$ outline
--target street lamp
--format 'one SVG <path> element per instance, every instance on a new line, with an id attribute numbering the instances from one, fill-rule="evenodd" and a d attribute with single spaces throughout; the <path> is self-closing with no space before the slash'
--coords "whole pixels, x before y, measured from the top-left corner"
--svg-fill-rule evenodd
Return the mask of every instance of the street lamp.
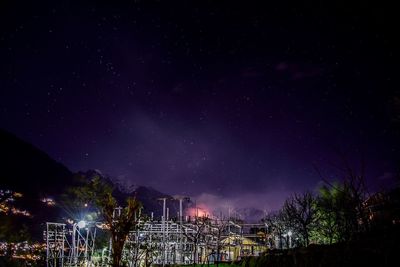
<path id="1" fill-rule="evenodd" d="M 78 222 L 77 225 L 78 227 L 82 229 L 83 228 L 85 228 L 86 224 L 87 223 L 83 220 L 82 220 Z"/>
<path id="2" fill-rule="evenodd" d="M 291 248 L 292 247 L 291 242 L 292 231 L 291 233 L 290 229 L 287 234 L 289 238 L 289 248 Z"/>

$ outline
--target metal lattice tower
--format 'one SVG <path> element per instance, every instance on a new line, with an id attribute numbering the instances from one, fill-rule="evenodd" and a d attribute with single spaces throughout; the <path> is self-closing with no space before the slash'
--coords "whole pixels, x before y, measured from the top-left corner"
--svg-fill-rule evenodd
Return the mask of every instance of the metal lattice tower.
<path id="1" fill-rule="evenodd" d="M 46 225 L 46 267 L 60 267 L 64 266 L 65 256 L 65 251 L 69 249 L 69 244 L 67 238 L 67 234 L 66 225 L 61 223 L 51 223 L 47 222 Z"/>
<path id="2" fill-rule="evenodd" d="M 151 221 L 149 222 L 140 222 L 137 230 L 130 232 L 128 239 L 125 245 L 125 260 L 130 263 L 130 267 L 138 266 L 140 262 L 147 260 L 151 257 L 153 263 L 162 265 L 177 264 L 189 264 L 193 262 L 193 256 L 194 244 L 192 241 L 185 237 L 185 235 L 196 235 L 196 226 L 189 223 L 182 225 L 179 223 L 171 221 L 167 221 L 159 222 Z M 200 253 L 201 249 L 205 249 L 206 245 L 204 241 L 197 243 L 198 252 Z"/>
<path id="3" fill-rule="evenodd" d="M 46 229 L 45 237 L 46 241 L 46 267 L 74 267 L 83 266 L 88 267 L 92 266 L 92 256 L 94 252 L 94 247 L 96 235 L 96 230 L 95 223 L 85 223 L 84 227 L 79 227 L 78 223 L 73 224 L 72 229 L 67 229 L 67 225 L 62 223 L 58 223 L 46 222 Z"/>
<path id="4" fill-rule="evenodd" d="M 92 256 L 94 252 L 95 245 L 96 231 L 95 223 L 91 222 L 92 223 L 87 223 L 83 226 L 79 227 L 79 224 L 75 223 L 73 226 L 72 236 L 71 247 L 68 263 L 69 266 L 92 266 Z"/>

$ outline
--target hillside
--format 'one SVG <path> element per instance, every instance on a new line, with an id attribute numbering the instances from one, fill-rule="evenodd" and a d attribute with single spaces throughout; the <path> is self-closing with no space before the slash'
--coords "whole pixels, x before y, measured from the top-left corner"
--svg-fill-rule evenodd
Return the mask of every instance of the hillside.
<path id="1" fill-rule="evenodd" d="M 152 211 L 156 219 L 162 215 L 162 204 L 159 198 L 164 197 L 172 200 L 172 197 L 154 189 L 142 186 L 138 186 L 132 191 L 117 183 L 97 170 L 91 170 L 74 174 L 66 167 L 53 159 L 44 152 L 10 133 L 0 129 L 0 160 L 1 164 L 0 181 L 0 203 L 6 203 L 10 208 L 7 216 L 5 211 L 0 211 L 0 241 L 17 238 L 13 233 L 18 233 L 22 229 L 26 229 L 29 237 L 35 240 L 41 239 L 45 221 L 61 222 L 74 216 L 73 212 L 59 202 L 61 196 L 67 188 L 76 185 L 76 176 L 80 175 L 90 179 L 95 175 L 99 175 L 114 187 L 114 195 L 122 206 L 127 196 L 136 196 L 143 204 L 144 212 L 150 215 Z M 168 206 L 170 210 L 170 217 L 176 217 L 178 210 L 178 201 L 168 201 Z M 42 201 L 46 198 L 54 200 L 56 204 Z M 11 190 L 14 194 L 7 196 L 7 190 Z M 11 212 L 11 207 L 15 209 Z"/>
<path id="2" fill-rule="evenodd" d="M 33 196 L 43 193 L 50 194 L 60 193 L 64 187 L 69 185 L 72 174 L 69 169 L 53 159 L 44 152 L 32 145 L 20 139 L 12 134 L 0 129 L 0 162 L 1 170 L 0 175 L 1 187 L 18 191 L 23 191 Z"/>

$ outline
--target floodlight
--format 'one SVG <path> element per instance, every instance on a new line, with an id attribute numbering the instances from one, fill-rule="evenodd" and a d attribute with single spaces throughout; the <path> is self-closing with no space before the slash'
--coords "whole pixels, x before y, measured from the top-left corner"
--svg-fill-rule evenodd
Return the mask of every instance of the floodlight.
<path id="1" fill-rule="evenodd" d="M 78 222 L 77 226 L 80 228 L 84 228 L 86 226 L 86 222 L 83 220 L 82 220 Z"/>

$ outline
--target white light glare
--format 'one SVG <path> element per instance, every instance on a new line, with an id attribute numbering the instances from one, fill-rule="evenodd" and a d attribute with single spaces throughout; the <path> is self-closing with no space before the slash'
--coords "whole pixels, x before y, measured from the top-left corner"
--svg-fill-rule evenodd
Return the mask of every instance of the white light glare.
<path id="1" fill-rule="evenodd" d="M 86 226 L 86 222 L 83 220 L 82 220 L 78 222 L 77 226 L 80 228 L 84 228 Z"/>

